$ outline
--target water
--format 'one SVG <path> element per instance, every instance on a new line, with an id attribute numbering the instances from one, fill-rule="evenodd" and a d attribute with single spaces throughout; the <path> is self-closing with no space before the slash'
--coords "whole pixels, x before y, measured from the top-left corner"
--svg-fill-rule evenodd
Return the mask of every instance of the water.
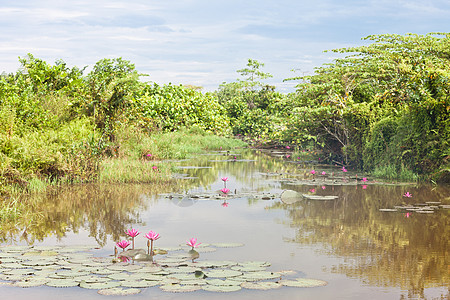
<path id="1" fill-rule="evenodd" d="M 345 176 L 346 185 L 333 185 L 319 175 L 313 182 L 310 171 L 313 166 L 297 164 L 280 157 L 274 158 L 254 151 L 244 151 L 240 153 L 213 153 L 178 163 L 180 175 L 191 179 L 180 179 L 176 184 L 159 186 L 151 185 L 113 185 L 109 186 L 87 185 L 65 188 L 42 199 L 43 214 L 25 226 L 20 226 L 2 233 L 3 244 L 70 245 L 88 244 L 97 246 L 96 256 L 112 255 L 115 242 L 123 239 L 126 229 L 135 228 L 142 232 L 136 239 L 136 247 L 146 248 L 146 240 L 142 235 L 151 230 L 160 233 L 161 238 L 154 243 L 156 247 L 179 245 L 194 236 L 202 243 L 243 243 L 244 247 L 230 248 L 219 248 L 216 252 L 200 253 L 200 260 L 267 261 L 271 263 L 270 271 L 294 270 L 298 276 L 328 281 L 328 286 L 312 288 L 283 288 L 267 291 L 243 290 L 229 294 L 214 293 L 203 291 L 178 294 L 163 292 L 156 287 L 143 289 L 142 293 L 129 298 L 146 299 L 153 297 L 159 299 L 270 299 L 399 299 L 447 299 L 449 295 L 449 262 L 450 210 L 439 208 L 434 214 L 422 214 L 415 212 L 380 212 L 379 208 L 391 208 L 396 205 L 435 202 L 449 204 L 450 187 L 436 187 L 405 185 L 374 184 L 370 177 L 368 185 L 356 184 L 355 174 L 342 174 L 339 170 L 324 166 L 314 166 L 315 171 L 333 173 L 338 182 Z M 52 288 L 47 286 L 24 289 L 0 285 L 4 299 L 46 299 L 63 296 L 67 300 L 81 297 L 105 299 L 94 290 L 75 288 Z M 297 191 L 301 194 L 338 195 L 339 199 L 332 201 L 314 201 L 304 200 L 291 204 L 280 202 L 280 193 L 285 189 Z M 219 195 L 224 185 L 220 177 L 228 177 L 227 186 L 231 191 L 229 196 L 220 200 L 186 197 L 181 195 Z M 413 194 L 412 198 L 401 197 L 407 191 Z"/>

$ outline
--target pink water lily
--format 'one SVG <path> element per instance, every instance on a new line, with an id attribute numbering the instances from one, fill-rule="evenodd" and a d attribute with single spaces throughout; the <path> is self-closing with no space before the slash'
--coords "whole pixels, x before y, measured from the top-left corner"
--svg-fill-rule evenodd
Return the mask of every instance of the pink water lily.
<path id="1" fill-rule="evenodd" d="M 408 197 L 408 198 L 412 197 L 412 194 L 408 193 L 410 192 L 405 192 L 407 193 L 403 194 L 404 197 Z"/>
<path id="2" fill-rule="evenodd" d="M 136 229 L 131 229 L 127 231 L 126 234 L 131 237 L 133 238 L 140 234 Z"/>
<path id="3" fill-rule="evenodd" d="M 134 239 L 137 235 L 141 234 L 135 229 L 131 229 L 127 231 L 126 234 L 132 238 L 132 249 L 134 249 L 135 243 L 134 244 Z"/>
<path id="4" fill-rule="evenodd" d="M 309 192 L 314 193 L 315 193 L 315 189 L 309 189 Z"/>
<path id="5" fill-rule="evenodd" d="M 367 182 L 368 181 L 366 177 L 363 177 L 362 180 L 363 182 Z"/>
<path id="6" fill-rule="evenodd" d="M 321 175 L 326 175 L 326 172 L 324 171 L 322 171 Z"/>
<path id="7" fill-rule="evenodd" d="M 154 241 L 160 238 L 160 235 L 159 234 L 152 231 L 149 232 L 144 236 L 148 239 L 152 241 Z"/>
<path id="8" fill-rule="evenodd" d="M 326 186 L 324 186 L 320 187 L 324 190 L 326 189 Z"/>
<path id="9" fill-rule="evenodd" d="M 290 146 L 286 146 L 286 149 L 290 149 Z"/>
<path id="10" fill-rule="evenodd" d="M 187 245 L 192 247 L 192 249 L 193 249 L 199 246 L 200 244 L 201 246 L 201 243 L 197 243 L 197 238 L 191 238 L 187 244 Z"/>
<path id="11" fill-rule="evenodd" d="M 312 170 L 309 172 L 313 175 L 317 172 L 314 170 Z"/>
<path id="12" fill-rule="evenodd" d="M 152 166 L 153 171 L 154 170 L 157 170 L 159 168 L 156 166 Z"/>
<path id="13" fill-rule="evenodd" d="M 346 166 L 342 167 L 342 170 L 344 173 L 348 171 L 347 170 L 345 167 Z"/>
<path id="14" fill-rule="evenodd" d="M 221 192 L 225 194 L 228 194 L 230 191 L 231 190 L 227 188 L 223 188 L 222 190 L 221 188 Z"/>
<path id="15" fill-rule="evenodd" d="M 148 239 L 147 243 L 148 249 L 148 255 L 153 255 L 153 243 L 154 241 L 159 239 L 160 237 L 160 235 L 159 234 L 152 231 L 150 231 L 144 236 Z"/>
<path id="16" fill-rule="evenodd" d="M 222 177 L 221 180 L 225 182 L 228 181 L 228 177 Z"/>
<path id="17" fill-rule="evenodd" d="M 122 240 L 122 241 L 116 243 L 116 245 L 124 250 L 126 248 L 131 244 L 130 242 L 126 240 Z"/>

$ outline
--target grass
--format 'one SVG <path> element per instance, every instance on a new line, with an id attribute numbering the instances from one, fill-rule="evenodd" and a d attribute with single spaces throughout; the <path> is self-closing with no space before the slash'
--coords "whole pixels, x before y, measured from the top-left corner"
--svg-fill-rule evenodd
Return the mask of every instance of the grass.
<path id="1" fill-rule="evenodd" d="M 391 164 L 387 165 L 381 166 L 377 166 L 373 172 L 371 173 L 374 177 L 392 180 L 407 181 L 418 181 L 419 177 L 417 174 L 402 165 L 399 171 L 397 167 Z"/>
<path id="2" fill-rule="evenodd" d="M 120 147 L 118 157 L 103 159 L 101 163 L 99 178 L 99 182 L 104 183 L 160 183 L 170 180 L 171 170 L 173 166 L 171 162 L 162 162 L 162 160 L 173 159 L 184 159 L 196 153 L 200 153 L 209 150 L 224 150 L 246 146 L 246 143 L 239 140 L 217 136 L 198 129 L 184 130 L 173 132 L 148 135 L 139 130 L 128 127 L 120 132 L 118 136 Z"/>

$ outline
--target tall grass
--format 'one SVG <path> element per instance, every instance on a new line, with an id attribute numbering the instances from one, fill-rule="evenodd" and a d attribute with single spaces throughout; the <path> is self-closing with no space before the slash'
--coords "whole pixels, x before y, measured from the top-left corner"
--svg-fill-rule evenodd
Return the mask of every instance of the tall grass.
<path id="1" fill-rule="evenodd" d="M 389 164 L 388 165 L 378 166 L 376 166 L 374 172 L 373 170 L 372 174 L 374 177 L 392 180 L 407 181 L 418 181 L 420 176 L 407 168 L 403 165 L 402 164 L 399 170 L 395 165 Z"/>
<path id="2" fill-rule="evenodd" d="M 138 129 L 128 127 L 122 129 L 117 136 L 118 142 L 120 146 L 117 157 L 108 158 L 101 161 L 99 178 L 99 182 L 104 183 L 156 183 L 167 182 L 171 177 L 170 175 L 173 164 L 162 160 L 170 159 L 184 159 L 195 153 L 200 153 L 206 150 L 233 149 L 231 148 L 242 147 L 247 144 L 238 140 L 216 136 L 197 128 L 189 130 L 183 130 L 175 132 L 159 133 L 150 135 Z"/>

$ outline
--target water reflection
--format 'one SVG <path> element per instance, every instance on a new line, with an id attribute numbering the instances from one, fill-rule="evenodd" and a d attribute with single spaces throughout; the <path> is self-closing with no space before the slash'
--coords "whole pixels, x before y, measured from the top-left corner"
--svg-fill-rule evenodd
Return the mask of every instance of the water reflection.
<path id="1" fill-rule="evenodd" d="M 136 226 L 158 225 L 159 230 L 164 230 L 167 237 L 194 233 L 208 235 L 202 231 L 215 231 L 224 236 L 242 235 L 243 242 L 249 240 L 248 250 L 239 249 L 239 255 L 251 257 L 257 251 L 262 253 L 261 244 L 267 243 L 265 234 L 275 240 L 280 234 L 273 229 L 273 219 L 270 213 L 276 212 L 278 223 L 282 223 L 292 238 L 285 238 L 277 244 L 265 245 L 269 260 L 281 260 L 278 254 L 290 245 L 313 246 L 320 249 L 318 256 L 338 258 L 338 263 L 325 265 L 324 269 L 331 274 L 343 274 L 352 278 L 357 278 L 371 286 L 398 287 L 409 292 L 406 297 L 423 296 L 427 287 L 448 285 L 449 279 L 450 210 L 444 210 L 428 215 L 421 215 L 413 212 L 393 213 L 380 212 L 379 208 L 388 208 L 397 205 L 436 201 L 449 202 L 450 189 L 446 187 L 375 185 L 370 181 L 363 184 L 350 186 L 330 186 L 319 175 L 324 169 L 327 174 L 340 173 L 328 166 L 316 167 L 316 181 L 311 181 L 311 170 L 313 166 L 294 163 L 283 158 L 274 158 L 252 151 L 244 151 L 231 159 L 228 153 L 214 153 L 179 162 L 176 171 L 190 179 L 179 179 L 168 185 L 86 185 L 60 189 L 51 194 L 36 196 L 35 202 L 39 203 L 39 213 L 23 224 L 11 224 L 2 230 L 0 236 L 2 243 L 23 243 L 32 244 L 53 236 L 61 239 L 69 232 L 88 231 L 101 247 L 110 242 L 122 239 L 126 230 Z M 301 194 L 336 195 L 339 200 L 327 201 L 294 200 L 292 204 L 284 204 L 279 200 L 282 190 L 295 190 Z M 225 184 L 220 178 L 229 177 L 225 187 L 231 190 L 227 197 L 220 193 Z M 297 179 L 309 179 L 308 184 L 293 185 L 291 181 Z M 206 193 L 211 198 L 193 198 L 187 195 Z M 408 191 L 414 197 L 408 198 L 401 196 Z M 354 180 L 354 175 L 346 174 L 347 180 Z M 178 195 L 170 199 L 170 192 Z M 269 193 L 264 197 L 261 192 Z M 215 237 L 214 232 L 208 234 Z"/>
<path id="2" fill-rule="evenodd" d="M 411 204 L 442 200 L 449 195 L 449 189 L 444 187 L 433 189 L 426 187 L 415 189 L 416 199 L 405 199 L 401 196 L 406 187 L 384 186 L 368 186 L 365 190 L 354 187 L 331 187 L 333 195 L 338 195 L 339 199 L 335 201 L 305 201 L 291 205 L 277 203 L 270 208 L 285 210 L 289 218 L 283 222 L 296 230 L 295 238 L 290 241 L 301 244 L 312 244 L 325 246 L 321 249 L 330 255 L 351 259 L 329 268 L 331 272 L 342 273 L 350 277 L 358 278 L 370 285 L 383 286 L 398 286 L 408 291 L 409 295 L 424 297 L 424 289 L 433 286 L 446 286 L 450 280 L 448 268 L 450 263 L 448 254 L 450 239 L 450 217 L 449 210 L 442 210 L 430 215 L 424 215 L 413 213 L 393 213 L 379 212 L 380 208 L 402 204 Z M 307 187 L 303 187 L 298 190 L 307 194 Z M 320 191 L 325 195 L 326 191 Z"/>

